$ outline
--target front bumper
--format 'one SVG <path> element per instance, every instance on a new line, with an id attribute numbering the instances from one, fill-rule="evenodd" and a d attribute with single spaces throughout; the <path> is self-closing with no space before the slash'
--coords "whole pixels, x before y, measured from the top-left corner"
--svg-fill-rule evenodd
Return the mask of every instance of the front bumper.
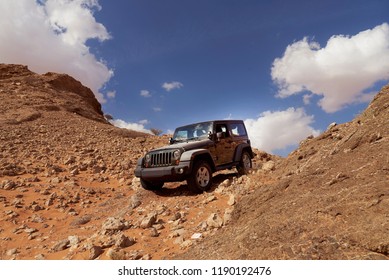
<path id="1" fill-rule="evenodd" d="M 135 170 L 135 176 L 141 178 L 146 181 L 151 181 L 172 182 L 185 180 L 187 176 L 190 172 L 190 161 L 183 161 L 178 164 L 180 165 L 161 167 L 144 168 L 139 160 Z"/>

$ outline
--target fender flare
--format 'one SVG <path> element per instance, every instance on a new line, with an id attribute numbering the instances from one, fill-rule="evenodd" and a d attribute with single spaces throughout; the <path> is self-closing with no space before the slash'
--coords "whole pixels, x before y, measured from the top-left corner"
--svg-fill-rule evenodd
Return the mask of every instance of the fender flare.
<path id="1" fill-rule="evenodd" d="M 192 169 L 194 160 L 196 157 L 201 156 L 207 157 L 207 158 L 210 162 L 211 167 L 214 171 L 215 168 L 215 165 L 211 155 L 209 151 L 206 149 L 192 149 L 194 150 L 185 151 L 181 156 L 180 161 L 189 161 L 190 163 L 190 169 Z"/>
<path id="2" fill-rule="evenodd" d="M 247 149 L 251 158 L 255 157 L 254 156 L 254 155 L 251 148 L 250 144 L 246 143 L 242 143 L 237 146 L 235 150 L 234 159 L 235 162 L 239 162 L 241 160 L 241 156 L 244 149 Z"/>

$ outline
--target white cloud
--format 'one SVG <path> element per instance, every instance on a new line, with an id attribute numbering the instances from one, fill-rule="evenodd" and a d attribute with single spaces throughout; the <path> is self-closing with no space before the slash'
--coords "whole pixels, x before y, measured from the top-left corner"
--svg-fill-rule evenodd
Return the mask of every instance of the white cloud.
<path id="1" fill-rule="evenodd" d="M 138 123 L 130 123 L 120 119 L 114 119 L 116 120 L 111 120 L 110 123 L 117 127 L 122 128 L 123 128 L 140 132 L 142 132 L 151 134 L 151 131 L 145 128 L 144 125 L 148 123 L 148 121 L 147 120 L 143 120 Z"/>
<path id="2" fill-rule="evenodd" d="M 155 107 L 154 106 L 153 111 L 157 112 L 161 112 L 162 110 L 163 109 L 159 107 Z"/>
<path id="3" fill-rule="evenodd" d="M 33 71 L 40 73 L 53 72 L 66 73 L 79 80 L 93 91 L 100 102 L 106 102 L 103 94 L 98 92 L 114 73 L 104 62 L 96 58 L 90 51 L 85 42 L 90 39 L 107 40 L 110 36 L 104 26 L 95 20 L 93 11 L 101 8 L 96 0 L 54 0 L 40 1 L 22 0 L 1 0 L 0 5 L 0 62 L 4 63 L 25 64 Z"/>
<path id="4" fill-rule="evenodd" d="M 167 82 L 163 83 L 162 88 L 163 88 L 167 91 L 169 92 L 170 91 L 175 89 L 179 89 L 184 86 L 183 85 L 183 84 L 179 82 L 175 81 L 169 83 Z"/>
<path id="5" fill-rule="evenodd" d="M 151 97 L 151 93 L 147 90 L 141 90 L 140 92 L 140 96 L 148 98 Z"/>
<path id="6" fill-rule="evenodd" d="M 303 97 L 303 101 L 305 105 L 309 105 L 310 103 L 310 101 L 313 96 L 312 94 L 305 94 Z"/>
<path id="7" fill-rule="evenodd" d="M 105 28 L 102 24 L 97 23 L 93 15 L 93 9 L 101 10 L 98 0 L 48 0 L 45 5 L 50 24 L 55 31 L 60 34 L 64 41 L 70 45 L 78 45 L 76 44 L 84 45 L 86 41 L 91 38 L 96 38 L 102 41 L 109 39 L 110 37 Z"/>
<path id="8" fill-rule="evenodd" d="M 223 119 L 227 120 L 232 120 L 232 113 L 231 113 L 225 118 Z"/>
<path id="9" fill-rule="evenodd" d="M 279 86 L 278 97 L 287 97 L 306 90 L 322 97 L 319 104 L 325 112 L 334 112 L 349 104 L 357 102 L 365 102 L 371 99 L 374 94 L 363 92 L 373 86 L 375 82 L 389 79 L 389 26 L 386 22 L 374 28 L 363 31 L 354 36 L 335 35 L 329 39 L 326 46 L 322 48 L 317 42 L 311 42 L 306 38 L 288 46 L 282 58 L 277 58 L 273 63 L 271 74 L 273 79 Z"/>
<path id="10" fill-rule="evenodd" d="M 107 97 L 111 99 L 115 98 L 116 96 L 116 91 L 110 91 L 108 92 L 107 93 Z"/>
<path id="11" fill-rule="evenodd" d="M 139 123 L 140 124 L 145 125 L 150 123 L 149 120 L 145 119 L 144 120 L 140 120 Z"/>
<path id="12" fill-rule="evenodd" d="M 320 132 L 311 127 L 311 125 L 314 121 L 313 117 L 306 114 L 303 108 L 289 108 L 284 111 L 273 111 L 275 112 L 268 111 L 264 112 L 256 119 L 248 119 L 244 121 L 253 147 L 269 152 L 279 149 L 284 149 L 297 144 L 308 136 L 311 135 L 317 136 Z"/>

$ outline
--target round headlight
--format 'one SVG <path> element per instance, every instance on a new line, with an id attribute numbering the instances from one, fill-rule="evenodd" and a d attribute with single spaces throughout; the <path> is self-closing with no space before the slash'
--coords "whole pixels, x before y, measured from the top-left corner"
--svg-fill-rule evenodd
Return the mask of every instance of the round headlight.
<path id="1" fill-rule="evenodd" d="M 145 162 L 146 164 L 150 163 L 151 159 L 150 153 L 149 155 L 148 153 L 145 157 Z"/>
<path id="2" fill-rule="evenodd" d="M 173 153 L 173 159 L 175 160 L 179 160 L 181 155 L 181 151 L 179 150 L 175 150 Z"/>

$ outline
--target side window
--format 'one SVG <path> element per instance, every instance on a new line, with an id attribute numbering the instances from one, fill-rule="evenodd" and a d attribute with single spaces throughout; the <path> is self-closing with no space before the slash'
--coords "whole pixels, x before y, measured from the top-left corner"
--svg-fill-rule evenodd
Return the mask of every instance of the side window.
<path id="1" fill-rule="evenodd" d="M 227 130 L 227 125 L 225 124 L 217 124 L 216 127 L 216 133 L 222 133 L 222 138 L 228 137 L 229 135 L 228 128 Z"/>
<path id="2" fill-rule="evenodd" d="M 233 136 L 246 136 L 247 134 L 244 124 L 240 123 L 233 123 L 229 126 L 231 127 L 231 131 Z"/>

